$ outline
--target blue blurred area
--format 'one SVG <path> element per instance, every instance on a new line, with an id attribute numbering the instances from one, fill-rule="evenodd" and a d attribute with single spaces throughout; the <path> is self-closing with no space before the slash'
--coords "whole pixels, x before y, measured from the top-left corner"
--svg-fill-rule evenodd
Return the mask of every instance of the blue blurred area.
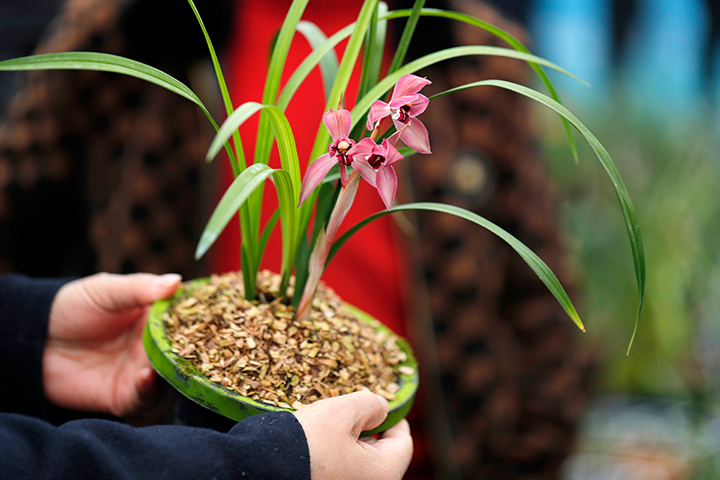
<path id="1" fill-rule="evenodd" d="M 637 211 L 646 255 L 647 279 L 645 303 L 632 353 L 625 357 L 636 300 L 626 234 L 619 218 L 614 190 L 603 178 L 586 143 L 577 135 L 581 161 L 574 167 L 562 135 L 544 135 L 546 157 L 567 199 L 563 206 L 564 221 L 582 273 L 584 318 L 588 327 L 588 344 L 595 342 L 599 356 L 597 394 L 582 424 L 578 452 L 567 463 L 562 480 L 653 480 L 657 479 L 708 480 L 720 479 L 720 282 L 720 221 L 720 163 L 717 158 L 720 147 L 720 1 L 711 0 L 535 0 L 526 14 L 535 52 L 591 83 L 590 89 L 556 73 L 550 74 L 562 98 L 606 147 L 621 174 Z M 560 130 L 555 122 L 540 122 L 547 133 Z"/>
<path id="2" fill-rule="evenodd" d="M 642 114 L 658 115 L 662 118 L 680 120 L 710 107 L 720 96 L 718 77 L 718 53 L 715 47 L 714 65 L 703 65 L 705 51 L 710 41 L 711 13 L 706 2 L 699 0 L 641 0 L 636 3 L 622 51 L 613 52 L 614 16 L 610 0 L 536 0 L 529 11 L 529 25 L 537 52 L 591 83 L 590 89 L 559 75 L 553 77 L 570 102 L 582 107 L 597 107 L 607 100 L 613 89 L 620 89 L 632 103 L 632 107 Z M 705 68 L 713 72 L 709 84 L 705 85 Z M 623 9 L 623 2 L 617 2 L 615 8 Z"/>
<path id="3" fill-rule="evenodd" d="M 583 102 L 593 104 L 607 98 L 612 75 L 611 70 L 611 22 L 609 1 L 537 0 L 529 14 L 529 26 L 534 44 L 534 50 L 541 56 L 558 64 L 591 84 L 590 89 L 566 77 L 553 72 L 551 76 L 561 92 L 573 103 Z"/>

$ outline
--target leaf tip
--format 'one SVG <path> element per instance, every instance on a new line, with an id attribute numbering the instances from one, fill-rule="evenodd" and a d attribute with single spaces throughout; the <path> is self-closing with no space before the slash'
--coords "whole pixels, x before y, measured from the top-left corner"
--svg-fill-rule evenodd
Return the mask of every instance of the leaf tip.
<path id="1" fill-rule="evenodd" d="M 580 330 L 584 333 L 586 332 L 585 326 L 584 325 L 580 319 L 576 312 L 573 311 L 571 318 L 572 320 Z"/>
<path id="2" fill-rule="evenodd" d="M 217 235 L 207 231 L 205 231 L 202 235 L 195 252 L 194 257 L 196 261 L 200 259 L 207 251 L 217 238 Z"/>

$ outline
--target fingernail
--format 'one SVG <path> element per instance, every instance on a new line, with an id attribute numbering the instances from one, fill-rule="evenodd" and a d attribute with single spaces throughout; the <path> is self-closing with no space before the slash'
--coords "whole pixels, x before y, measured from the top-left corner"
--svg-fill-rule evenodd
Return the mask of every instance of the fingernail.
<path id="1" fill-rule="evenodd" d="M 180 282 L 182 278 L 180 274 L 172 273 L 168 273 L 170 274 L 165 274 L 157 277 L 154 281 L 155 287 L 162 289 L 166 289 Z"/>
<path id="2" fill-rule="evenodd" d="M 382 396 L 378 394 L 375 394 L 375 395 L 381 402 L 383 406 L 383 409 L 385 413 L 388 413 L 390 409 L 388 400 L 386 399 Z"/>

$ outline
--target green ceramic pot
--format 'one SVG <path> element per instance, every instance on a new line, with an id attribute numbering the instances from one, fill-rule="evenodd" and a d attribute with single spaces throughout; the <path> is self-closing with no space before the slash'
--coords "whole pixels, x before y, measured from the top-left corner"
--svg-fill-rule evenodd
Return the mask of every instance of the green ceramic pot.
<path id="1" fill-rule="evenodd" d="M 193 366 L 191 362 L 172 352 L 171 344 L 166 335 L 163 315 L 170 307 L 173 301 L 182 294 L 184 290 L 178 290 L 174 298 L 156 302 L 152 307 L 143 335 L 143 343 L 148 356 L 155 370 L 178 391 L 191 400 L 216 413 L 237 421 L 256 414 L 277 411 L 294 411 L 260 402 L 233 392 L 210 380 Z M 372 434 L 384 431 L 396 424 L 407 415 L 413 403 L 418 385 L 417 363 L 410 347 L 404 339 L 399 339 L 397 345 L 407 354 L 407 360 L 399 365 L 412 367 L 414 373 L 410 375 L 401 374 L 398 382 L 400 389 L 396 394 L 396 400 L 390 402 L 390 411 L 386 419 L 380 426 L 364 434 Z M 345 304 L 362 321 L 387 334 L 392 333 L 388 328 L 365 313 L 350 305 Z M 191 290 L 208 281 L 206 278 L 188 282 L 186 290 Z"/>

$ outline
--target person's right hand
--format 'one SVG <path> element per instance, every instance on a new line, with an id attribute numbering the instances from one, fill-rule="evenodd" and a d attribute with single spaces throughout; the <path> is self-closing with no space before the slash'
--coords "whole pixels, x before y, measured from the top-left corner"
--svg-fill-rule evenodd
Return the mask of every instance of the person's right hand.
<path id="1" fill-rule="evenodd" d="M 380 425 L 385 419 L 389 410 L 388 402 L 383 398 L 370 392 L 364 391 L 318 401 L 299 409 L 295 414 L 304 429 L 309 448 L 312 480 L 401 480 L 409 465 L 413 451 L 413 446 L 408 423 L 404 420 L 380 435 L 378 440 L 372 437 L 359 439 L 361 432 L 370 430 Z"/>

